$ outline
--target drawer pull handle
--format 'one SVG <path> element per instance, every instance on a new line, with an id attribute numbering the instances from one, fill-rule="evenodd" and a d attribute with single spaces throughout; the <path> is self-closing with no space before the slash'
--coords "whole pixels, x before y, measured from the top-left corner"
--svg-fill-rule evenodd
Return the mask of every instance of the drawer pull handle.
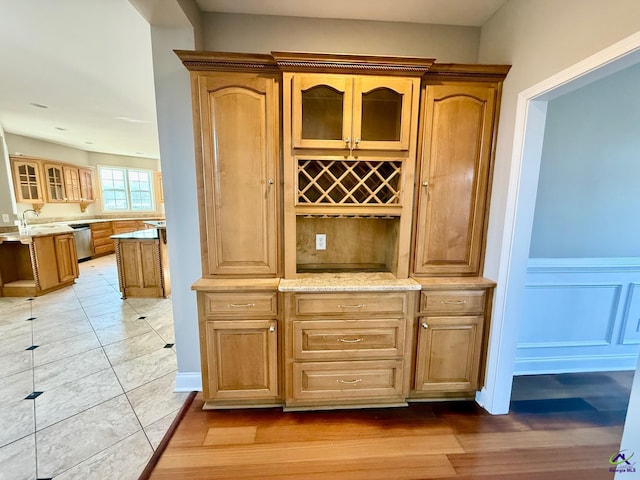
<path id="1" fill-rule="evenodd" d="M 338 306 L 341 308 L 361 308 L 365 307 L 365 304 L 350 305 L 346 304 L 339 304 Z"/>
<path id="2" fill-rule="evenodd" d="M 338 379 L 337 382 L 343 384 L 347 384 L 354 385 L 359 383 L 362 382 L 362 379 L 346 380 L 344 380 Z"/>
<path id="3" fill-rule="evenodd" d="M 440 302 L 444 304 L 461 305 L 465 304 L 468 302 L 465 300 L 459 300 L 455 301 L 451 300 L 443 300 Z"/>
<path id="4" fill-rule="evenodd" d="M 228 305 L 231 307 L 236 308 L 243 307 L 250 308 L 255 307 L 255 303 L 239 304 L 235 304 L 233 303 Z"/>
<path id="5" fill-rule="evenodd" d="M 428 329 L 429 327 L 427 323 L 425 322 L 424 321 L 421 325 L 423 329 Z"/>
<path id="6" fill-rule="evenodd" d="M 365 339 L 361 338 L 351 339 L 340 338 L 336 340 L 339 342 L 346 343 L 358 343 L 363 341 Z"/>

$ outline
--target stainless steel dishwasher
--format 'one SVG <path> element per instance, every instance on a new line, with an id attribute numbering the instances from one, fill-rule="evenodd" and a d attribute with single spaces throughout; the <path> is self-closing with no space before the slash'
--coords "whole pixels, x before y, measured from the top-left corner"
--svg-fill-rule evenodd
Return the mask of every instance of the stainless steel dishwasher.
<path id="1" fill-rule="evenodd" d="M 74 236 L 78 259 L 78 261 L 89 260 L 93 254 L 93 250 L 90 225 L 88 224 L 74 224 L 69 226 L 74 229 Z"/>

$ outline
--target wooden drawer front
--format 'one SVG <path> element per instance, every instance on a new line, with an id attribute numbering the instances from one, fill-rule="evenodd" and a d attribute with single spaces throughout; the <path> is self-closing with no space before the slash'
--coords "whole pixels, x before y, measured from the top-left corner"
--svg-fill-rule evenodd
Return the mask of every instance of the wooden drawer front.
<path id="1" fill-rule="evenodd" d="M 422 313 L 455 314 L 483 313 L 485 306 L 485 290 L 468 290 L 464 291 L 423 291 L 421 294 L 421 300 L 420 309 Z"/>
<path id="2" fill-rule="evenodd" d="M 94 254 L 96 255 L 100 255 L 108 253 L 113 253 L 115 250 L 114 243 L 109 243 L 111 244 L 108 244 L 97 246 L 94 245 Z"/>
<path id="3" fill-rule="evenodd" d="M 323 400 L 337 403 L 341 400 L 369 399 L 373 404 L 381 397 L 399 397 L 402 392 L 402 360 L 379 360 L 375 361 L 343 362 L 316 362 L 294 363 L 293 368 L 293 395 L 294 401 Z"/>
<path id="4" fill-rule="evenodd" d="M 207 317 L 232 316 L 236 315 L 241 316 L 252 316 L 256 315 L 265 316 L 277 316 L 277 292 L 243 292 L 241 293 L 205 293 L 205 311 Z"/>
<path id="5" fill-rule="evenodd" d="M 397 315 L 404 315 L 406 311 L 406 295 L 402 293 L 375 293 L 368 294 L 351 293 L 339 294 L 299 294 L 294 296 L 296 316 L 323 315 L 358 316 L 363 314 L 380 316 Z"/>
<path id="6" fill-rule="evenodd" d="M 347 358 L 400 357 L 404 354 L 405 332 L 405 320 L 401 319 L 369 320 L 361 319 L 353 321 L 339 320 L 313 321 L 293 321 L 293 345 L 295 358 L 301 360 L 343 359 Z"/>
<path id="7" fill-rule="evenodd" d="M 112 222 L 101 222 L 97 223 L 89 224 L 93 235 L 99 235 L 103 234 L 108 236 L 113 234 Z"/>
<path id="8" fill-rule="evenodd" d="M 94 247 L 105 245 L 111 245 L 113 248 L 114 242 L 115 241 L 108 236 L 105 237 L 94 237 L 92 240 Z"/>

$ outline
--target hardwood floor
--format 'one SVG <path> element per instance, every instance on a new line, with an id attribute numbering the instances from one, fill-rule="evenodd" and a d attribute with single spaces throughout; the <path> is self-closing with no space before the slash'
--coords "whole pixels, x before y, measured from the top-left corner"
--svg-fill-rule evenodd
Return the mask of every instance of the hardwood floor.
<path id="1" fill-rule="evenodd" d="M 155 480 L 172 479 L 199 479 L 410 480 L 448 478 L 460 480 L 563 480 L 567 479 L 596 480 L 614 478 L 607 460 L 618 451 L 633 372 L 556 375 L 515 378 L 511 414 L 493 417 L 472 402 L 416 403 L 407 408 L 283 413 L 281 409 L 231 410 L 203 411 L 200 394 L 196 397 L 150 477 Z"/>

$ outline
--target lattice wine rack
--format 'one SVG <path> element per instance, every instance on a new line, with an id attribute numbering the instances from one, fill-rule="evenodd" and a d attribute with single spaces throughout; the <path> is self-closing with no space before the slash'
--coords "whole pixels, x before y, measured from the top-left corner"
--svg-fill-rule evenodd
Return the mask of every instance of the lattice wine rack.
<path id="1" fill-rule="evenodd" d="M 299 205 L 396 205 L 400 202 L 401 169 L 402 161 L 374 160 L 360 160 L 356 161 L 303 159 L 298 159 L 298 186 L 297 196 Z"/>

